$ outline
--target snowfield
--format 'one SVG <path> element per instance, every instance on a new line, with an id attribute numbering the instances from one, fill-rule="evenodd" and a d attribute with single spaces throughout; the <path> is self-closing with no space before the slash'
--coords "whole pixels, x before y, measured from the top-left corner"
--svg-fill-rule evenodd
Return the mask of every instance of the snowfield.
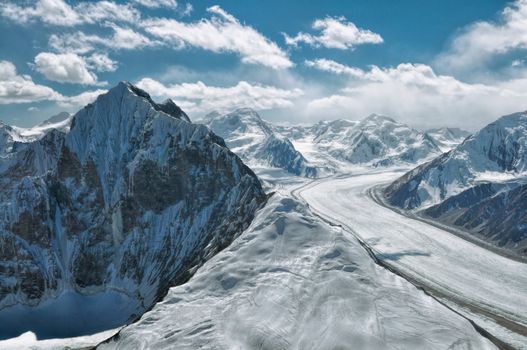
<path id="1" fill-rule="evenodd" d="M 331 221 L 342 225 L 371 247 L 376 257 L 384 263 L 444 301 L 474 321 L 495 336 L 517 348 L 527 348 L 527 264 L 511 260 L 426 223 L 406 217 L 376 203 L 369 195 L 369 189 L 380 184 L 385 184 L 400 176 L 401 172 L 386 171 L 376 173 L 372 172 L 343 177 L 335 177 L 314 182 L 297 190 L 298 195 L 306 201 L 315 212 Z"/>
<path id="2" fill-rule="evenodd" d="M 495 349 L 494 345 L 476 331 L 469 321 L 449 309 L 402 278 L 377 265 L 353 235 L 339 227 L 331 226 L 312 214 L 306 205 L 287 194 L 276 193 L 259 213 L 249 228 L 228 247 L 204 264 L 188 283 L 170 289 L 169 294 L 138 322 L 121 330 L 118 337 L 98 347 L 101 349 L 345 349 Z"/>

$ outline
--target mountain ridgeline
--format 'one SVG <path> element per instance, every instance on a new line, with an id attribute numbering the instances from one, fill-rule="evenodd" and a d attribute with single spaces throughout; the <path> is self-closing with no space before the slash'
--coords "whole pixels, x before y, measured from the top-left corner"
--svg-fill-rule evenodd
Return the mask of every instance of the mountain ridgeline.
<path id="1" fill-rule="evenodd" d="M 502 248 L 527 257 L 527 112 L 522 112 L 503 117 L 485 127 L 452 150 L 414 169 L 395 181 L 384 190 L 384 194 L 390 204 L 404 209 L 417 211 L 424 216 L 438 220 L 444 223 L 462 228 L 470 232 L 476 237 Z"/>
<path id="2" fill-rule="evenodd" d="M 0 161 L 0 313 L 14 305 L 38 306 L 69 291 L 89 296 L 110 291 L 121 293 L 138 303 L 139 314 L 153 305 L 173 284 L 186 279 L 197 266 L 225 247 L 249 225 L 256 211 L 267 199 L 257 177 L 238 157 L 227 148 L 223 140 L 204 126 L 191 123 L 186 114 L 170 100 L 156 105 L 147 93 L 128 83 L 120 83 L 74 115 L 68 133 L 53 129 L 34 141 L 20 140 L 4 150 L 5 154 Z M 52 336 L 73 335 L 59 333 Z"/>
<path id="3" fill-rule="evenodd" d="M 275 131 L 272 125 L 262 119 L 257 112 L 249 108 L 240 108 L 223 115 L 216 112 L 210 113 L 201 121 L 208 126 L 218 135 L 225 139 L 227 145 L 231 150 L 237 154 L 249 165 L 254 167 L 263 166 L 278 168 L 282 169 L 294 175 L 309 177 L 313 178 L 317 176 L 317 169 L 309 163 L 299 151 L 297 151 L 291 141 L 286 137 Z"/>

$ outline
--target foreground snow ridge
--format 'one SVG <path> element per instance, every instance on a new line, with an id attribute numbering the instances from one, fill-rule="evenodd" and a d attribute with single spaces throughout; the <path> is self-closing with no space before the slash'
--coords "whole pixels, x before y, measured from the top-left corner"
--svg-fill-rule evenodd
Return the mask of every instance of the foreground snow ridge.
<path id="1" fill-rule="evenodd" d="M 477 332 L 467 320 L 453 312 L 406 281 L 376 264 L 353 236 L 339 228 L 330 226 L 314 216 L 305 205 L 294 199 L 276 193 L 266 207 L 261 210 L 249 228 L 233 244 L 210 260 L 184 285 L 172 288 L 166 297 L 136 323 L 123 329 L 117 337 L 99 346 L 98 349 L 331 349 L 345 348 L 369 349 L 495 349 L 493 344 Z"/>

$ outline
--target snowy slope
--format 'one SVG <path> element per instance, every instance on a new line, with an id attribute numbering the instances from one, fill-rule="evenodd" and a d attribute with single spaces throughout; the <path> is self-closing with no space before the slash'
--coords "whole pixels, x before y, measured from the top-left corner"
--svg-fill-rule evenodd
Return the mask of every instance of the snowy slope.
<path id="1" fill-rule="evenodd" d="M 493 345 L 479 334 L 467 320 L 454 313 L 403 279 L 376 265 L 354 237 L 342 229 L 330 226 L 314 216 L 303 203 L 276 193 L 251 225 L 233 244 L 210 260 L 184 285 L 172 288 L 166 297 L 136 323 L 121 330 L 118 337 L 97 347 L 102 350 L 117 349 L 311 349 L 315 350 L 346 349 L 494 349 Z"/>
<path id="2" fill-rule="evenodd" d="M 527 114 L 523 112 L 503 117 L 485 127 L 451 151 L 409 172 L 386 188 L 385 194 L 390 204 L 406 209 L 418 209 L 427 208 L 424 214 L 453 225 L 460 226 L 499 246 L 511 249 L 522 254 L 527 254 L 527 219 L 523 204 L 527 199 L 523 185 L 527 180 Z"/>
<path id="3" fill-rule="evenodd" d="M 248 108 L 240 108 L 230 113 L 223 115 L 216 113 L 212 113 L 206 116 L 201 122 L 207 125 L 218 135 L 224 138 L 228 147 L 245 161 L 250 167 L 269 166 L 283 169 L 292 174 L 309 177 L 317 177 L 317 169 L 308 163 L 302 154 L 298 152 L 288 138 L 281 135 L 268 123 L 261 119 L 257 112 Z"/>
<path id="4" fill-rule="evenodd" d="M 441 128 L 430 129 L 425 131 L 429 136 L 433 138 L 436 143 L 440 148 L 442 152 L 446 152 L 450 150 L 463 142 L 470 134 L 469 132 L 458 128 L 445 127 Z"/>
<path id="5" fill-rule="evenodd" d="M 48 132 L 52 130 L 59 130 L 64 132 L 68 132 L 71 121 L 71 115 L 65 111 L 51 117 L 47 120 L 31 128 L 24 128 L 13 126 L 0 122 L 0 157 L 5 157 L 15 149 L 12 148 L 21 147 L 25 143 L 31 142 L 43 137 Z"/>
<path id="6" fill-rule="evenodd" d="M 349 125 L 345 130 L 337 133 L 327 131 L 315 136 L 314 141 L 323 149 L 336 158 L 345 160 L 354 164 L 391 165 L 401 163 L 414 163 L 440 153 L 439 149 L 432 139 L 427 135 L 398 122 L 388 117 L 373 114 L 355 124 Z"/>
<path id="7" fill-rule="evenodd" d="M 52 303 L 33 325 L 30 321 L 20 325 L 14 321 L 0 329 L 0 339 L 32 328 L 38 336 L 72 335 L 94 329 L 109 317 L 106 327 L 116 327 L 150 307 L 174 283 L 186 279 L 190 269 L 206 260 L 230 243 L 250 222 L 256 209 L 266 198 L 258 178 L 225 145 L 221 139 L 204 126 L 190 123 L 188 118 L 171 100 L 161 104 L 154 103 L 148 94 L 127 83 L 121 83 L 73 116 L 69 133 L 53 130 L 11 152 L 0 164 L 0 318 L 13 320 Z M 105 316 L 95 312 L 92 318 L 84 318 L 90 309 L 89 298 L 94 298 L 96 305 L 108 305 Z M 50 325 L 53 318 L 68 320 L 71 327 L 60 328 L 57 334 L 42 328 Z"/>
<path id="8" fill-rule="evenodd" d="M 376 173 L 370 170 L 364 173 L 324 179 L 302 189 L 299 194 L 309 205 L 311 209 L 336 224 L 350 229 L 368 245 L 379 259 L 454 307 L 493 335 L 510 344 L 515 349 L 527 349 L 527 264 L 501 256 L 484 247 L 470 242 L 438 227 L 407 217 L 376 203 L 371 197 L 370 189 L 381 188 L 402 173 L 386 169 L 376 169 Z"/>
<path id="9" fill-rule="evenodd" d="M 404 175 L 387 189 L 386 193 L 391 203 L 406 208 L 413 208 L 436 204 L 449 197 L 459 193 L 480 181 L 509 180 L 524 176 L 527 169 L 527 113 L 516 113 L 501 118 L 485 127 L 451 151 L 442 155 L 430 162 L 422 165 Z"/>
<path id="10" fill-rule="evenodd" d="M 435 140 L 427 134 L 418 131 L 404 124 L 398 122 L 388 117 L 373 114 L 360 121 L 354 121 L 343 119 L 328 121 L 322 121 L 310 126 L 280 126 L 280 130 L 291 137 L 295 147 L 301 151 L 309 161 L 320 166 L 323 164 L 328 168 L 338 171 L 348 171 L 351 166 L 387 166 L 416 164 L 441 154 L 441 150 Z"/>

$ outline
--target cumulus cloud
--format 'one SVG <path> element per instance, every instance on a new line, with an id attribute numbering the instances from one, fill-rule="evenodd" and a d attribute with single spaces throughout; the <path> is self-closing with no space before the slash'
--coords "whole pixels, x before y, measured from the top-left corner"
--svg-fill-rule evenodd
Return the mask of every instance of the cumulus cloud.
<path id="1" fill-rule="evenodd" d="M 249 107 L 259 110 L 265 110 L 279 108 L 288 108 L 294 105 L 293 100 L 303 95 L 302 89 L 291 89 L 287 90 L 278 88 L 273 86 L 254 85 L 244 81 L 240 81 L 236 85 L 228 87 L 221 87 L 209 86 L 200 81 L 193 83 L 172 84 L 166 85 L 160 82 L 150 78 L 144 78 L 137 83 L 137 86 L 147 91 L 153 96 L 157 98 L 170 98 L 176 101 L 187 111 L 195 113 L 201 114 L 215 110 L 224 111 L 230 110 L 237 107 Z"/>
<path id="2" fill-rule="evenodd" d="M 307 60 L 304 62 L 306 66 L 318 69 L 320 70 L 337 74 L 343 74 L 351 76 L 362 77 L 365 73 L 364 71 L 358 68 L 352 67 L 347 66 L 339 63 L 332 60 L 324 59 L 318 59 L 314 60 Z"/>
<path id="3" fill-rule="evenodd" d="M 0 61 L 0 104 L 19 103 L 25 103 L 46 100 L 55 100 L 61 97 L 57 92 L 50 88 L 33 82 L 30 76 L 26 75 L 18 75 L 14 64 L 8 61 Z"/>
<path id="4" fill-rule="evenodd" d="M 378 44 L 383 42 L 383 38 L 378 34 L 366 29 L 358 28 L 354 23 L 346 21 L 345 17 L 327 17 L 323 19 L 318 19 L 313 22 L 312 28 L 320 33 L 316 35 L 300 32 L 296 35 L 292 37 L 284 33 L 285 42 L 289 45 L 296 46 L 302 42 L 311 46 L 319 47 L 322 46 L 327 48 L 344 49 L 349 49 L 362 44 Z"/>
<path id="5" fill-rule="evenodd" d="M 13 3 L 0 3 L 0 14 L 5 17 L 15 22 L 22 24 L 38 21 L 51 25 L 62 26 L 73 26 L 85 23 L 95 23 L 107 20 L 115 21 L 134 22 L 139 21 L 140 15 L 139 11 L 127 4 L 118 4 L 110 1 L 82 2 L 75 6 L 71 6 L 63 0 L 37 0 L 33 6 L 20 6 Z"/>
<path id="6" fill-rule="evenodd" d="M 65 96 L 46 86 L 34 83 L 31 77 L 27 75 L 19 75 L 14 64 L 8 61 L 0 61 L 0 104 L 29 103 L 41 101 L 54 101 L 64 106 L 75 107 L 80 107 L 94 100 L 96 96 L 105 91 L 105 90 L 88 91 L 76 96 Z"/>
<path id="7" fill-rule="evenodd" d="M 188 16 L 192 13 L 193 9 L 193 5 L 190 3 L 186 3 L 184 8 L 182 12 L 181 11 L 182 16 Z"/>
<path id="8" fill-rule="evenodd" d="M 206 10 L 212 15 L 210 19 L 202 19 L 196 22 L 186 23 L 174 19 L 162 18 L 156 18 L 145 20 L 141 24 L 145 31 L 165 41 L 173 47 L 179 49 L 189 46 L 196 47 L 214 52 L 230 52 L 238 54 L 244 63 L 259 64 L 277 69 L 282 69 L 292 67 L 292 63 L 285 52 L 276 44 L 251 27 L 241 23 L 233 16 L 218 6 L 212 6 Z"/>
<path id="9" fill-rule="evenodd" d="M 110 58 L 106 53 L 94 53 L 86 59 L 87 65 L 92 69 L 99 72 L 112 72 L 117 70 L 118 63 Z"/>
<path id="10" fill-rule="evenodd" d="M 495 59 L 514 52 L 527 49 L 527 0 L 518 0 L 504 8 L 502 12 L 499 20 L 495 22 L 485 21 L 476 22 L 461 30 L 453 39 L 448 50 L 440 55 L 435 63 L 439 68 L 452 73 L 463 74 L 469 72 L 474 72 L 483 69 Z"/>
<path id="11" fill-rule="evenodd" d="M 88 65 L 83 58 L 73 53 L 59 54 L 44 52 L 37 55 L 34 60 L 34 68 L 40 73 L 44 75 L 47 79 L 63 83 L 72 83 L 90 85 L 97 84 L 97 76 L 88 70 Z"/>
<path id="12" fill-rule="evenodd" d="M 311 101 L 307 106 L 307 113 L 313 115 L 324 115 L 332 117 L 360 118 L 373 112 L 391 115 L 403 121 L 420 126 L 456 125 L 468 128 L 480 127 L 502 115 L 525 109 L 525 103 L 527 83 L 526 79 L 504 82 L 496 85 L 472 84 L 460 81 L 451 76 L 437 74 L 429 65 L 404 63 L 395 67 L 383 68 L 372 66 L 367 70 L 345 66 L 329 60 L 321 60 L 318 65 L 313 61 L 312 67 L 334 73 L 344 73 L 349 75 L 349 81 L 346 87 L 337 93 Z"/>
<path id="13" fill-rule="evenodd" d="M 78 95 L 70 96 L 63 96 L 57 100 L 58 105 L 67 108 L 77 108 L 86 106 L 88 104 L 93 102 L 98 96 L 107 92 L 107 90 L 101 89 L 90 91 L 86 91 Z"/>
<path id="14" fill-rule="evenodd" d="M 163 7 L 172 8 L 176 8 L 177 4 L 176 0 L 133 0 L 133 2 L 148 8 L 159 8 Z"/>
<path id="15" fill-rule="evenodd" d="M 125 28 L 114 24 L 108 24 L 113 31 L 111 36 L 105 37 L 98 35 L 90 35 L 80 31 L 70 34 L 61 34 L 63 35 L 51 34 L 49 41 L 49 46 L 59 52 L 71 52 L 79 54 L 84 54 L 95 50 L 99 47 L 115 50 L 128 50 L 139 49 L 145 47 L 159 45 L 160 43 L 151 40 L 145 36 L 129 28 Z"/>

